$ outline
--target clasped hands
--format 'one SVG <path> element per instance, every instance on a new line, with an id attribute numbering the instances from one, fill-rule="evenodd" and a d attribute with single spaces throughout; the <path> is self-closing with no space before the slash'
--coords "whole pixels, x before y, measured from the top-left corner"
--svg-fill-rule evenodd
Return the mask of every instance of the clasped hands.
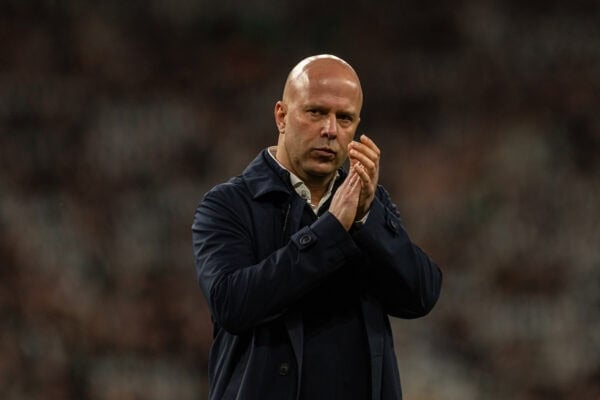
<path id="1" fill-rule="evenodd" d="M 372 140 L 365 135 L 361 135 L 358 141 L 353 141 L 348 144 L 348 154 L 350 162 L 350 170 L 347 177 L 334 194 L 329 211 L 336 217 L 346 230 L 349 230 L 354 222 L 360 220 L 366 215 L 370 208 L 375 195 L 375 191 L 378 182 L 379 170 L 380 150 Z"/>

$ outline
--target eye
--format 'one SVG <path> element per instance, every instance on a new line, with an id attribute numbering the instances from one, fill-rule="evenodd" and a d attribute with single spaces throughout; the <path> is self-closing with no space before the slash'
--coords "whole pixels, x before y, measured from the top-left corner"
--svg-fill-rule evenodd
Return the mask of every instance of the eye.
<path id="1" fill-rule="evenodd" d="M 345 124 L 349 124 L 353 122 L 354 121 L 354 117 L 352 115 L 348 114 L 339 114 L 337 117 L 337 119 L 341 122 Z"/>

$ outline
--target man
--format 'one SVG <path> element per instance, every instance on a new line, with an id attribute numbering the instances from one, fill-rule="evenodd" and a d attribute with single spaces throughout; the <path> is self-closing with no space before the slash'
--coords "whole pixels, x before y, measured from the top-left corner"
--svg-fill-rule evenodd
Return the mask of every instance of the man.
<path id="1" fill-rule="evenodd" d="M 196 211 L 192 231 L 198 281 L 209 306 L 214 324 L 214 340 L 209 359 L 210 399 L 311 399 L 401 399 L 401 390 L 388 315 L 404 318 L 415 318 L 427 314 L 438 300 L 441 283 L 441 272 L 425 253 L 410 241 L 388 194 L 378 183 L 380 149 L 365 135 L 353 141 L 360 118 L 363 96 L 358 76 L 348 63 L 333 55 L 319 55 L 302 60 L 289 74 L 281 101 L 276 102 L 274 113 L 279 134 L 277 146 L 263 150 L 241 175 L 217 186 L 207 193 Z M 348 174 L 340 168 L 348 157 L 350 162 Z"/>

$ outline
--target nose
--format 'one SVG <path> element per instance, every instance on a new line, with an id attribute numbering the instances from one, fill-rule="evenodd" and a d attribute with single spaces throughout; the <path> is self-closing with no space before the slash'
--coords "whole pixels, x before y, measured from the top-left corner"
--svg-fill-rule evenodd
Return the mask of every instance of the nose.
<path id="1" fill-rule="evenodd" d="M 335 114 L 331 114 L 325 119 L 324 124 L 322 131 L 322 136 L 326 136 L 329 139 L 334 139 L 337 135 L 337 119 Z"/>

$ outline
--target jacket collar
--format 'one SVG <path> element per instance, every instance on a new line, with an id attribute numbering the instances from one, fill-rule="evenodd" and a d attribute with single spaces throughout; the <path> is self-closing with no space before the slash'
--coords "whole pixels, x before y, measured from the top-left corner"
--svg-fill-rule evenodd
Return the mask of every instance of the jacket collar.
<path id="1" fill-rule="evenodd" d="M 271 192 L 277 192 L 282 193 L 288 196 L 294 191 L 291 185 L 289 172 L 277 164 L 277 163 L 268 153 L 268 149 L 263 149 L 251 163 L 246 168 L 243 172 L 242 176 L 254 200 Z"/>
<path id="2" fill-rule="evenodd" d="M 290 173 L 279 165 L 268 153 L 268 148 L 262 150 L 257 156 L 246 168 L 243 172 L 242 176 L 254 200 L 255 199 L 273 192 L 277 192 L 289 196 L 294 192 L 290 179 Z M 334 192 L 340 182 L 346 177 L 346 173 L 340 167 L 338 180 L 334 186 Z"/>

